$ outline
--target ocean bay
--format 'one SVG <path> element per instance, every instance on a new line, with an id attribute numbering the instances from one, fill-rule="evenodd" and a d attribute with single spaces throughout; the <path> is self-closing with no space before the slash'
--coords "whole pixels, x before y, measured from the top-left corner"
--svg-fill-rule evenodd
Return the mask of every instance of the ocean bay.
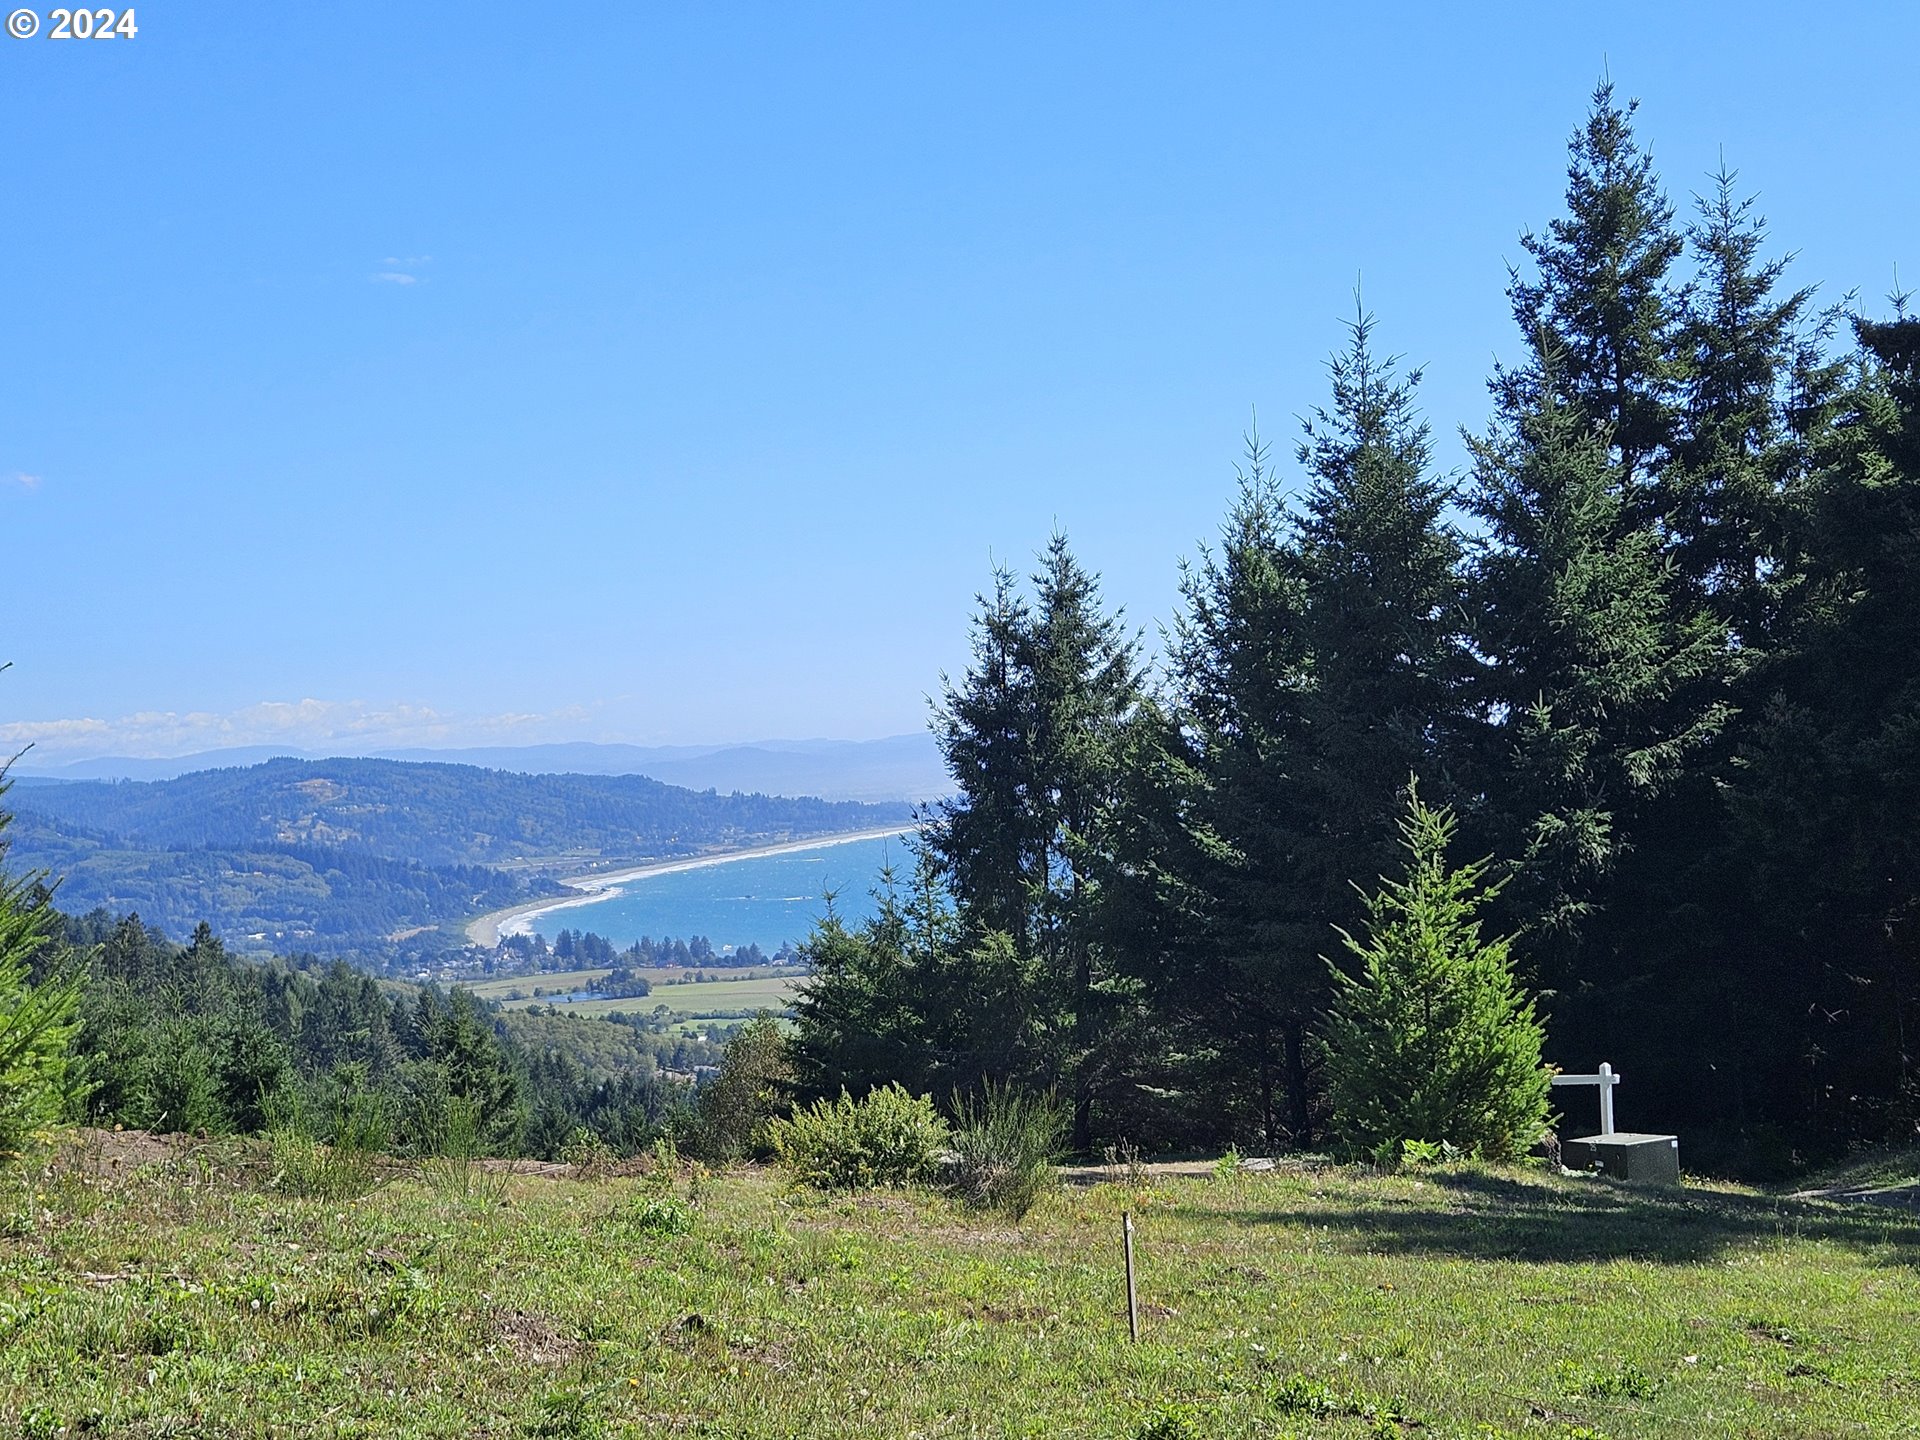
<path id="1" fill-rule="evenodd" d="M 706 937 L 716 949 L 742 948 L 752 943 L 771 956 L 783 944 L 801 942 L 825 913 L 830 892 L 835 912 L 848 924 L 864 920 L 876 910 L 874 892 L 888 864 L 904 879 L 910 863 L 907 831 L 727 857 L 617 880 L 604 895 L 566 903 L 521 916 L 507 928 L 535 933 L 550 941 L 563 929 L 596 933 L 623 948 L 646 935 L 654 939 Z"/>

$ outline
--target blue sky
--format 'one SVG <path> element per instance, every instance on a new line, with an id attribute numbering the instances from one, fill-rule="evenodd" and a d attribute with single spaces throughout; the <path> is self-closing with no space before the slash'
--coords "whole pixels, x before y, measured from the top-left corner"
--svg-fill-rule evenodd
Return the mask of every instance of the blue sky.
<path id="1" fill-rule="evenodd" d="M 1917 279 L 1920 6 L 1778 5 L 1442 6 L 725 4 L 296 6 L 173 1 L 137 6 L 138 37 L 109 43 L 0 40 L 0 260 L 9 279 L 0 336 L 1 737 L 47 760 L 266 741 L 311 747 L 592 739 L 660 743 L 813 735 L 863 738 L 918 728 L 940 671 L 964 664 L 966 612 L 995 558 L 1024 564 L 1057 522 L 1135 620 L 1151 627 L 1174 610 L 1178 559 L 1217 530 L 1250 412 L 1282 443 L 1324 391 L 1322 367 L 1359 276 L 1386 345 L 1427 368 L 1424 401 L 1451 465 L 1456 424 L 1483 422 L 1488 364 L 1515 349 L 1501 290 L 1521 232 L 1557 213 L 1567 136 L 1603 66 L 1642 104 L 1641 129 L 1681 203 L 1725 155 L 1798 258 L 1793 275 L 1879 307 L 1899 264 Z"/>

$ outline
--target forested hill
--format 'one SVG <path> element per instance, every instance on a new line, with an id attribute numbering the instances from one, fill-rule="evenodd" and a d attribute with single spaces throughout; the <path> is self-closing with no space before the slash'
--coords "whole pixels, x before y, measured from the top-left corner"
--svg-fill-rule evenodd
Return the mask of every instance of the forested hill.
<path id="1" fill-rule="evenodd" d="M 338 846 L 272 845 L 154 849 L 26 812 L 10 827 L 10 864 L 54 876 L 59 904 L 70 913 L 134 914 L 166 936 L 184 940 L 204 921 L 239 951 L 258 953 L 294 949 L 324 954 L 357 953 L 370 958 L 384 955 L 386 946 L 423 930 L 542 896 L 565 893 L 565 887 L 550 879 L 481 866 L 429 866 Z"/>
<path id="2" fill-rule="evenodd" d="M 654 858 L 881 826 L 907 820 L 911 808 L 903 803 L 871 804 L 692 791 L 640 776 L 523 774 L 458 765 L 365 759 L 277 760 L 243 768 L 204 771 L 156 782 L 90 782 L 22 787 L 11 798 L 16 810 L 111 838 L 123 848 L 161 850 L 180 848 L 330 847 L 433 866 Z"/>

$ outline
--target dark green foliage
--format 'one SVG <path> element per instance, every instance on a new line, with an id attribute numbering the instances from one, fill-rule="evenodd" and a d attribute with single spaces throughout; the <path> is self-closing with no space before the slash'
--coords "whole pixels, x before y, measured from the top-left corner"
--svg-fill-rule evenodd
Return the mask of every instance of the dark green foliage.
<path id="1" fill-rule="evenodd" d="M 1777 638 L 1781 612 L 1792 582 L 1793 509 L 1806 497 L 1812 452 L 1808 439 L 1830 421 L 1842 373 L 1804 326 L 1813 288 L 1778 293 L 1789 259 L 1764 257 L 1765 222 L 1753 213 L 1753 200 L 1736 198 L 1736 176 L 1722 165 L 1688 235 L 1700 277 L 1686 299 L 1678 344 L 1686 372 L 1682 393 L 1679 439 L 1659 481 L 1676 566 L 1694 601 L 1709 605 L 1743 646 L 1751 649 Z"/>
<path id="2" fill-rule="evenodd" d="M 942 887 L 938 862 L 925 850 L 918 854 L 912 891 L 903 893 L 890 871 L 883 878 L 875 916 L 853 931 L 829 915 L 801 950 L 812 971 L 796 1002 L 795 1059 L 797 1087 L 804 1096 L 826 1097 L 846 1088 L 860 1093 L 895 1078 L 920 1090 L 949 1089 L 980 1078 L 1045 1074 L 1058 1063 L 1051 1058 L 1048 998 L 1052 993 L 1037 958 L 1022 958 L 1012 937 L 996 930 L 970 934 Z"/>
<path id="3" fill-rule="evenodd" d="M 1185 774 L 1171 777 L 1185 837 L 1141 858 L 1168 873 L 1158 899 L 1190 908 L 1198 921 L 1160 980 L 1188 997 L 1263 1135 L 1311 1142 L 1315 1126 L 1309 1038 L 1328 997 L 1321 952 L 1329 926 L 1358 920 L 1353 877 L 1378 874 L 1391 853 L 1396 793 L 1410 772 L 1443 783 L 1447 758 L 1468 735 L 1470 662 L 1459 595 L 1460 541 L 1445 519 L 1452 488 L 1429 474 L 1429 434 L 1412 409 L 1416 382 L 1373 351 L 1371 318 L 1363 313 L 1349 326 L 1349 345 L 1331 362 L 1332 402 L 1310 419 L 1297 457 L 1312 479 L 1299 514 L 1289 513 L 1257 439 L 1220 549 L 1190 574 L 1175 656 Z"/>
<path id="4" fill-rule="evenodd" d="M 50 915 L 47 893 L 35 875 L 17 878 L 7 873 L 9 813 L 0 808 L 0 1159 L 15 1153 L 35 1130 L 59 1118 L 74 1087 L 68 1052 L 77 1027 L 75 1016 L 80 997 L 78 976 L 72 970 L 36 975 L 35 961 L 47 944 Z M 7 795 L 6 764 L 0 764 L 0 801 Z"/>
<path id="5" fill-rule="evenodd" d="M 1499 372 L 1494 387 L 1505 411 L 1519 415 L 1544 407 L 1543 386 L 1579 413 L 1589 431 L 1604 434 L 1623 492 L 1640 520 L 1649 473 L 1673 444 L 1679 389 L 1688 366 L 1676 343 L 1680 306 L 1670 272 L 1685 246 L 1651 160 L 1632 132 L 1637 100 L 1618 105 L 1610 80 L 1595 87 L 1588 117 L 1569 142 L 1565 215 L 1550 222 L 1544 234 L 1526 234 L 1521 240 L 1537 270 L 1531 281 L 1516 273 L 1508 292 L 1515 323 L 1538 355 L 1555 357 L 1550 372 L 1534 367 Z"/>
<path id="6" fill-rule="evenodd" d="M 1746 734 L 1731 785 L 1734 853 L 1743 864 L 1734 898 L 1744 923 L 1732 931 L 1748 960 L 1737 1002 L 1749 1032 L 1765 1035 L 1765 1045 L 1732 1057 L 1739 1085 L 1730 1096 L 1751 1119 L 1766 1115 L 1803 1131 L 1860 1140 L 1908 1131 L 1920 1114 L 1920 1079 L 1911 1037 L 1920 1018 L 1920 960 L 1912 939 L 1920 902 L 1920 849 L 1912 819 L 1920 802 L 1920 321 L 1902 317 L 1887 323 L 1860 322 L 1861 365 L 1819 464 L 1788 633 L 1762 672 L 1768 699 Z M 1790 1077 L 1759 1061 L 1767 1053 L 1794 1057 Z"/>
<path id="7" fill-rule="evenodd" d="M 89 1087 L 82 1113 L 93 1121 L 164 1130 L 251 1133 L 276 1129 L 327 1142 L 355 1105 L 378 1107 L 384 1143 L 413 1154 L 444 1154 L 450 1124 L 466 1124 L 477 1153 L 555 1156 L 581 1128 L 619 1154 L 633 1154 L 670 1128 L 692 1128 L 686 1098 L 695 1068 L 719 1058 L 710 1042 L 597 1019 L 496 1013 L 464 991 L 397 993 L 341 962 L 299 968 L 282 961 L 258 963 L 234 959 L 204 925 L 190 946 L 178 947 L 131 917 L 118 922 L 94 916 L 58 920 L 58 949 L 90 974 L 73 1051 Z"/>
<path id="8" fill-rule="evenodd" d="M 694 1143 L 703 1158 L 724 1165 L 767 1149 L 767 1125 L 787 1107 L 786 1091 L 792 1077 L 787 1042 L 776 1017 L 764 1012 L 738 1029 L 729 1041 L 717 1075 L 699 1093 Z"/>
<path id="9" fill-rule="evenodd" d="M 1113 866 L 1113 829 L 1123 794 L 1123 760 L 1129 732 L 1147 708 L 1136 642 L 1101 606 L 1096 578 L 1076 561 L 1063 536 L 1055 535 L 1031 581 L 1031 600 L 1018 595 L 1012 576 L 1000 571 L 976 618 L 973 660 L 962 681 L 946 686 L 933 727 L 958 793 L 934 807 L 923 843 L 957 902 L 955 934 L 943 950 L 951 981 L 986 980 L 1007 1024 L 977 1031 L 989 1052 L 968 1056 L 972 1073 L 1060 1088 L 1073 1108 L 1076 1144 L 1089 1144 L 1096 1102 L 1111 1085 L 1118 1021 L 1126 1006 L 1111 948 L 1103 943 L 1102 888 Z"/>
<path id="10" fill-rule="evenodd" d="M 1503 849 L 1524 859 L 1527 914 L 1561 958 L 1555 982 L 1565 977 L 1566 947 L 1601 894 L 1639 807 L 1672 784 L 1685 762 L 1712 739 L 1727 716 L 1724 703 L 1708 695 L 1689 708 L 1674 703 L 1718 665 L 1723 631 L 1705 612 L 1683 619 L 1672 597 L 1672 569 L 1653 530 L 1633 524 L 1604 438 L 1543 379 L 1537 411 L 1507 417 L 1492 435 L 1473 442 L 1476 485 L 1472 504 L 1487 524 L 1488 539 L 1476 573 L 1477 642 L 1489 661 L 1483 696 L 1504 722 L 1492 733 L 1490 758 Z"/>
<path id="11" fill-rule="evenodd" d="M 1367 1155 L 1408 1140 L 1450 1145 L 1487 1159 L 1511 1159 L 1531 1146 L 1546 1128 L 1550 1075 L 1541 1065 L 1542 1027 L 1513 977 L 1506 940 L 1483 940 L 1476 911 L 1498 888 L 1487 883 L 1487 861 L 1450 868 L 1445 854 L 1457 828 L 1450 811 L 1430 809 L 1411 788 L 1402 832 L 1408 857 L 1401 879 L 1384 881 L 1368 899 L 1364 939 L 1342 934 L 1349 954 L 1347 966 L 1334 965 L 1335 992 L 1325 1036 L 1334 1131 L 1351 1151 Z"/>

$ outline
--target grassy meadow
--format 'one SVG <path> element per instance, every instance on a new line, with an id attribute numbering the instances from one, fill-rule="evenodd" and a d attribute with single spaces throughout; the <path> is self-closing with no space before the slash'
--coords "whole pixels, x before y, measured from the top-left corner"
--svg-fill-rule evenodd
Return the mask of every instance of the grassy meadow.
<path id="1" fill-rule="evenodd" d="M 842 1436 L 1179 1437 L 1847 1437 L 1920 1435 L 1920 1220 L 1901 1210 L 1787 1201 L 1731 1188 L 1644 1193 L 1532 1171 L 1461 1168 L 1392 1175 L 1341 1169 L 1158 1179 L 1129 1171 L 1054 1195 L 1017 1227 L 924 1193 L 795 1194 L 770 1172 L 571 1178 L 520 1174 L 460 1195 L 399 1172 L 363 1199 L 300 1199 L 275 1192 L 265 1153 L 234 1141 L 120 1154 L 109 1136 L 8 1177 L 0 1212 L 0 1410 L 22 1435 Z M 1122 1211 L 1136 1215 L 1143 1335 L 1129 1344 L 1118 1254 Z"/>
<path id="2" fill-rule="evenodd" d="M 789 970 L 752 969 L 733 976 L 709 967 L 702 974 L 725 977 L 694 981 L 683 977 L 695 973 L 693 969 L 667 968 L 644 972 L 654 987 L 647 996 L 557 1002 L 553 997 L 589 988 L 610 972 L 605 969 L 571 971 L 491 981 L 469 987 L 480 998 L 499 1001 L 504 1009 L 519 1009 L 534 1005 L 552 1005 L 563 1012 L 591 1016 L 615 1013 L 650 1014 L 665 1005 L 673 1024 L 684 1027 L 764 1009 L 781 1011 L 790 1006 L 803 977 Z M 539 997 L 532 993 L 536 986 L 547 993 Z"/>

